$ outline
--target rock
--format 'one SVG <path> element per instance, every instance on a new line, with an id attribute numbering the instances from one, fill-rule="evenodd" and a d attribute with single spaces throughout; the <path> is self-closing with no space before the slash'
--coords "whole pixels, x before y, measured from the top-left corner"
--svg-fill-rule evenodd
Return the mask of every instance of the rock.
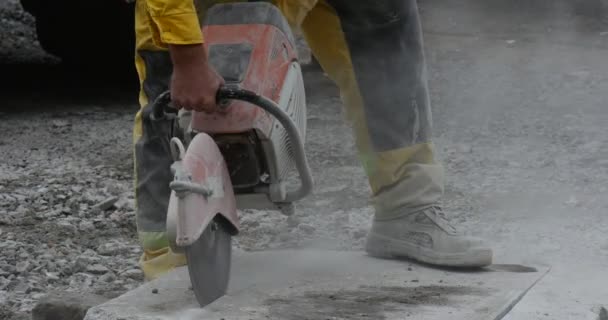
<path id="1" fill-rule="evenodd" d="M 46 265 L 46 270 L 50 272 L 54 272 L 57 271 L 57 266 L 54 262 L 50 261 L 49 261 L 42 263 Z"/>
<path id="2" fill-rule="evenodd" d="M 78 257 L 74 263 L 73 267 L 73 271 L 78 272 L 86 270 L 89 264 L 87 260 L 84 257 L 80 256 L 82 257 Z"/>
<path id="3" fill-rule="evenodd" d="M 91 249 L 87 249 L 83 252 L 83 256 L 87 256 L 89 258 L 93 258 L 98 259 L 97 257 L 97 253 L 93 250 Z"/>
<path id="4" fill-rule="evenodd" d="M 12 281 L 13 283 L 17 283 L 16 284 L 13 289 L 13 292 L 24 294 L 28 292 L 29 292 L 31 287 L 24 281 L 23 281 L 21 277 L 16 280 Z"/>
<path id="5" fill-rule="evenodd" d="M 39 254 L 39 258 L 43 260 L 53 260 L 54 258 L 55 257 L 51 254 L 49 253 L 45 253 L 40 255 Z"/>
<path id="6" fill-rule="evenodd" d="M 70 287 L 75 288 L 86 288 L 91 287 L 94 281 L 95 277 L 93 275 L 85 273 L 76 273 L 70 277 L 69 284 Z"/>
<path id="7" fill-rule="evenodd" d="M 121 198 L 120 200 L 115 203 L 115 207 L 122 209 L 131 210 L 135 210 L 135 206 L 134 201 L 133 199 L 125 198 Z"/>
<path id="8" fill-rule="evenodd" d="M 110 220 L 115 223 L 120 222 L 122 219 L 122 215 L 118 212 L 117 211 L 110 214 L 109 219 Z"/>
<path id="9" fill-rule="evenodd" d="M 598 320 L 608 320 L 608 310 L 604 307 L 600 307 L 598 315 Z"/>
<path id="10" fill-rule="evenodd" d="M 10 280 L 9 280 L 5 277 L 4 276 L 0 276 L 0 293 L 4 291 L 1 290 L 3 290 L 10 284 Z"/>
<path id="11" fill-rule="evenodd" d="M 19 273 L 23 273 L 29 270 L 31 265 L 29 261 L 21 261 L 16 264 L 15 271 Z"/>
<path id="12" fill-rule="evenodd" d="M 56 222 L 56 227 L 57 225 L 58 229 L 62 231 L 62 233 L 71 234 L 73 234 L 77 232 L 77 228 L 68 221 L 66 220 L 60 220 Z"/>
<path id="13" fill-rule="evenodd" d="M 99 278 L 99 280 L 106 283 L 110 283 L 113 282 L 116 278 L 115 274 L 111 271 L 106 273 Z"/>
<path id="14" fill-rule="evenodd" d="M 109 272 L 109 269 L 106 267 L 100 264 L 93 264 L 86 267 L 86 271 L 92 274 L 101 275 Z"/>
<path id="15" fill-rule="evenodd" d="M 4 305 L 6 302 L 8 296 L 8 292 L 3 290 L 0 290 L 0 305 Z"/>
<path id="16" fill-rule="evenodd" d="M 32 320 L 83 320 L 89 308 L 104 303 L 107 299 L 98 295 L 59 291 L 44 297 L 39 301 L 32 311 Z"/>
<path id="17" fill-rule="evenodd" d="M 122 273 L 121 276 L 136 280 L 143 280 L 143 276 L 144 276 L 142 271 L 138 269 L 129 269 Z"/>
<path id="18" fill-rule="evenodd" d="M 61 120 L 57 119 L 52 121 L 52 126 L 56 128 L 60 128 L 69 126 L 71 124 L 66 120 Z"/>
<path id="19" fill-rule="evenodd" d="M 92 191 L 88 191 L 82 194 L 82 200 L 83 200 L 89 203 L 97 203 L 95 204 L 102 202 L 104 199 L 104 197 L 99 195 L 98 193 L 93 194 Z"/>
<path id="20" fill-rule="evenodd" d="M 47 294 L 41 293 L 35 293 L 31 295 L 31 298 L 35 300 L 39 300 L 45 296 Z"/>
<path id="21" fill-rule="evenodd" d="M 46 272 L 46 277 L 47 281 L 52 282 L 56 281 L 60 279 L 56 272 Z"/>
<path id="22" fill-rule="evenodd" d="M 11 275 L 15 273 L 17 273 L 16 268 L 15 266 L 8 264 L 0 264 L 0 273 L 5 276 Z"/>
<path id="23" fill-rule="evenodd" d="M 59 270 L 63 270 L 66 269 L 68 262 L 68 261 L 64 259 L 60 259 L 55 261 L 56 266 Z"/>
<path id="24" fill-rule="evenodd" d="M 90 221 L 86 220 L 82 220 L 79 225 L 79 229 L 83 231 L 91 231 L 95 229 L 95 228 L 94 224 Z"/>
<path id="25" fill-rule="evenodd" d="M 106 199 L 101 202 L 97 203 L 92 209 L 95 211 L 104 211 L 110 209 L 119 199 L 119 198 L 114 196 Z"/>
<path id="26" fill-rule="evenodd" d="M 115 241 L 112 242 L 104 243 L 99 246 L 98 246 L 97 250 L 96 250 L 98 254 L 106 256 L 110 256 L 126 252 L 128 249 L 125 245 L 119 242 Z"/>
<path id="27" fill-rule="evenodd" d="M 307 234 L 311 234 L 315 232 L 316 228 L 310 225 L 304 224 L 303 223 L 298 226 L 298 229 Z"/>
<path id="28" fill-rule="evenodd" d="M 27 197 L 24 195 L 16 193 L 12 194 L 12 195 L 18 202 L 22 202 L 22 201 L 26 200 Z"/>

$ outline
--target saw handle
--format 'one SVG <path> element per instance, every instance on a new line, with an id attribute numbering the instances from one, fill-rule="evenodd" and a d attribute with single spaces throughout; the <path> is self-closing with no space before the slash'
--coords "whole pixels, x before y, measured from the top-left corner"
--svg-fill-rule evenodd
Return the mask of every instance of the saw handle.
<path id="1" fill-rule="evenodd" d="M 152 111 L 151 115 L 156 119 L 160 119 L 167 116 L 172 117 L 178 114 L 178 109 L 171 106 L 171 95 L 169 90 L 162 92 L 153 102 L 152 105 Z M 218 91 L 216 98 L 217 105 L 220 110 L 225 110 L 229 106 L 231 98 L 224 98 L 232 95 L 225 93 L 236 89 L 226 89 L 222 87 Z M 227 88 L 229 88 L 233 86 L 225 86 Z"/>
<path id="2" fill-rule="evenodd" d="M 178 113 L 178 109 L 174 108 L 175 107 L 170 106 L 171 102 L 171 98 L 170 91 L 165 91 L 158 96 L 152 103 L 152 110 L 151 115 L 154 119 L 171 118 L 175 117 Z"/>
<path id="3" fill-rule="evenodd" d="M 304 144 L 300 136 L 296 126 L 287 113 L 286 113 L 273 101 L 252 91 L 246 90 L 241 88 L 237 85 L 221 85 L 218 91 L 216 99 L 220 108 L 225 108 L 230 104 L 230 100 L 239 100 L 248 102 L 266 111 L 276 118 L 285 129 L 294 147 L 296 167 L 301 180 L 301 183 L 298 189 L 287 192 L 284 202 L 294 202 L 305 197 L 312 191 L 313 183 L 312 174 L 305 155 Z"/>

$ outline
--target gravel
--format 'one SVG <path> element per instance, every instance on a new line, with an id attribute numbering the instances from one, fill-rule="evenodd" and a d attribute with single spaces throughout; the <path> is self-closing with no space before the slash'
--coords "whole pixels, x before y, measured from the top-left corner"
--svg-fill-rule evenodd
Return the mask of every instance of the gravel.
<path id="1" fill-rule="evenodd" d="M 0 290 L 7 293 L 1 304 L 17 313 L 27 313 L 33 308 L 39 295 L 52 289 L 81 290 L 108 295 L 123 292 L 141 283 L 141 273 L 133 272 L 141 251 L 135 239 L 134 206 L 131 188 L 131 161 L 128 154 L 118 156 L 112 151 L 116 145 L 121 151 L 129 148 L 128 129 L 131 125 L 131 116 L 126 114 L 109 114 L 101 113 L 62 113 L 46 114 L 34 121 L 16 121 L 10 116 L 3 116 L 0 147 L 3 157 L 0 167 L 0 256 Z M 106 129 L 93 133 L 86 129 L 94 124 L 103 125 Z"/>

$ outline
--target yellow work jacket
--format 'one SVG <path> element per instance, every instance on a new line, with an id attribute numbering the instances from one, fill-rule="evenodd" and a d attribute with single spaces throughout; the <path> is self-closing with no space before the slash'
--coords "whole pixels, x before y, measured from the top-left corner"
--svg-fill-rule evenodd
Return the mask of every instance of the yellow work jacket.
<path id="1" fill-rule="evenodd" d="M 145 3 L 138 4 L 145 6 L 148 16 L 149 27 L 155 44 L 160 47 L 166 48 L 168 44 L 198 44 L 203 43 L 203 38 L 195 6 L 193 0 L 137 0 Z"/>

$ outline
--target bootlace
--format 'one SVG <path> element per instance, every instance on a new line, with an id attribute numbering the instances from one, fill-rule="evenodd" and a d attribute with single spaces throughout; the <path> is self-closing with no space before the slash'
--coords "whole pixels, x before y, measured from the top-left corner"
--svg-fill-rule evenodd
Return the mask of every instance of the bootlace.
<path id="1" fill-rule="evenodd" d="M 438 226 L 444 230 L 449 233 L 459 233 L 459 230 L 453 226 L 451 219 L 447 217 L 441 206 L 433 206 L 426 210 L 433 212 L 429 216 Z"/>
<path id="2" fill-rule="evenodd" d="M 434 214 L 438 216 L 444 220 L 446 220 L 448 223 L 450 219 L 448 218 L 442 208 L 443 207 L 437 206 L 433 206 L 429 209 L 431 210 L 435 213 Z"/>

